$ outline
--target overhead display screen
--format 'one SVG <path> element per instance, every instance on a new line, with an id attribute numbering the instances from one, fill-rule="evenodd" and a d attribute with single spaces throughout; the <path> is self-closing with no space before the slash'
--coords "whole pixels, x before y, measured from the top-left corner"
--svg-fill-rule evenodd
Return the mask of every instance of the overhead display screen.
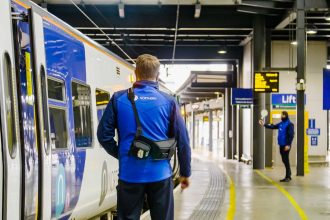
<path id="1" fill-rule="evenodd" d="M 254 92 L 261 93 L 278 93 L 279 91 L 279 72 L 255 72 L 254 75 Z"/>

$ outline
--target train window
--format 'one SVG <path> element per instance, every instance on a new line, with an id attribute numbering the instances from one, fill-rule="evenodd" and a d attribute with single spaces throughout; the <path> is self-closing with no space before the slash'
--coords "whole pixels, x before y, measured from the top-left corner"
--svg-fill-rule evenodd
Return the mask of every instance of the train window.
<path id="1" fill-rule="evenodd" d="M 50 130 L 51 134 L 50 133 L 51 139 L 52 147 L 57 149 L 66 148 L 67 148 L 68 138 L 67 134 L 66 115 L 66 110 L 61 108 L 50 106 L 49 109 L 50 126 Z"/>
<path id="2" fill-rule="evenodd" d="M 96 106 L 98 106 L 107 105 L 110 99 L 110 93 L 99 89 L 96 89 Z"/>
<path id="3" fill-rule="evenodd" d="M 64 82 L 60 81 L 50 78 L 49 77 L 47 81 L 48 85 L 48 98 L 53 99 L 53 100 L 64 101 Z"/>
<path id="4" fill-rule="evenodd" d="M 92 147 L 92 135 L 93 133 L 92 128 L 91 105 L 91 92 L 90 87 L 81 84 L 76 82 L 72 82 L 72 101 L 74 117 L 74 127 L 76 146 L 79 147 Z"/>
<path id="5" fill-rule="evenodd" d="M 101 119 L 105 110 L 106 106 L 109 102 L 110 98 L 110 93 L 109 93 L 105 91 L 100 89 L 96 89 L 96 100 L 97 118 L 99 123 Z"/>
<path id="6" fill-rule="evenodd" d="M 15 82 L 13 78 L 12 68 L 11 61 L 9 54 L 6 53 L 4 57 L 4 83 L 5 99 L 5 103 L 6 119 L 5 117 L 7 128 L 7 141 L 9 153 L 12 158 L 14 158 L 16 154 L 18 126 L 16 126 L 16 121 L 17 116 L 15 106 L 15 102 L 16 98 L 14 94 L 14 84 Z"/>

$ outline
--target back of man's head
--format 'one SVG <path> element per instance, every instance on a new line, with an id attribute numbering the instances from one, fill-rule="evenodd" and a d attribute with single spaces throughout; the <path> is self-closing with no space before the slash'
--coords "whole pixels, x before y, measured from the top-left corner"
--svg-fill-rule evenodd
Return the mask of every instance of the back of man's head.
<path id="1" fill-rule="evenodd" d="M 144 55 L 140 55 L 136 60 L 136 67 L 135 72 L 137 80 L 147 80 L 154 81 L 158 80 L 160 63 L 157 57 L 153 56 L 149 54 L 142 54 Z"/>

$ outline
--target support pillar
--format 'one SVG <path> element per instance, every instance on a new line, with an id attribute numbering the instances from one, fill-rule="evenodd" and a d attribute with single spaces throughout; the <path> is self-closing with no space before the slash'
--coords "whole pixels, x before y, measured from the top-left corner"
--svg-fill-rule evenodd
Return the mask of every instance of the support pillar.
<path id="1" fill-rule="evenodd" d="M 192 116 L 191 114 L 192 118 L 191 116 L 192 123 L 191 121 L 192 129 L 191 127 L 192 131 L 192 137 L 191 135 L 192 141 L 192 148 L 195 149 L 196 141 L 196 131 L 195 133 L 196 128 L 195 117 L 195 113 L 193 109 L 191 112 Z"/>
<path id="2" fill-rule="evenodd" d="M 209 121 L 209 151 L 212 152 L 213 150 L 213 112 L 211 109 L 209 112 L 209 117 L 208 115 Z"/>
<path id="3" fill-rule="evenodd" d="M 297 41 L 297 83 L 306 83 L 306 41 L 305 18 L 305 0 L 296 0 L 297 12 L 297 19 L 296 17 L 297 25 L 296 37 Z M 305 90 L 306 89 L 302 88 L 297 90 L 297 133 L 296 131 L 297 138 L 297 176 L 304 176 L 304 156 L 305 137 L 304 139 L 305 131 L 304 123 L 305 121 Z"/>
<path id="4" fill-rule="evenodd" d="M 273 165 L 273 157 L 272 153 L 273 149 L 272 150 L 273 140 L 273 131 L 269 129 L 265 129 L 265 166 L 268 167 L 272 167 Z M 271 37 L 271 30 L 268 29 L 266 32 L 266 46 L 265 55 L 266 53 L 265 60 L 265 67 L 270 69 L 271 65 L 271 54 L 272 50 Z M 271 94 L 269 94 L 271 93 L 265 94 L 265 109 L 270 113 L 272 109 L 271 98 Z"/>
<path id="5" fill-rule="evenodd" d="M 255 93 L 254 95 L 253 118 L 253 123 L 252 121 L 253 127 L 253 169 L 264 169 L 265 165 L 265 129 L 258 124 L 260 118 L 260 114 L 261 110 L 265 108 L 265 94 Z M 264 63 L 265 51 L 266 30 L 265 29 L 265 19 L 264 15 L 255 15 L 254 19 L 253 30 L 253 72 L 258 71 L 262 71 Z"/>
<path id="6" fill-rule="evenodd" d="M 233 143 L 232 145 L 233 140 L 232 135 L 233 137 L 232 124 L 232 106 L 230 101 L 231 95 L 231 90 L 230 88 L 226 88 L 225 91 L 225 107 L 225 132 L 224 130 L 225 138 L 225 157 L 228 159 L 233 159 L 233 148 L 232 150 Z"/>

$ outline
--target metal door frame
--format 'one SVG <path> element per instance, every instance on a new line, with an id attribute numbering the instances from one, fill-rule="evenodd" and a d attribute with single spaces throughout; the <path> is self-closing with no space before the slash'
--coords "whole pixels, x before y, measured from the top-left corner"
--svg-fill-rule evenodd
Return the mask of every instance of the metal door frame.
<path id="1" fill-rule="evenodd" d="M 36 213 L 37 219 L 41 219 L 42 215 L 42 202 L 43 198 L 42 189 L 42 171 L 43 167 L 42 160 L 42 145 L 41 130 L 39 116 L 38 112 L 39 108 L 38 92 L 37 83 L 37 71 L 35 59 L 36 59 L 35 52 L 33 18 L 33 13 L 31 7 L 24 7 L 27 12 L 28 21 L 27 21 L 29 28 L 30 51 L 31 61 L 31 70 L 33 94 L 35 98 L 34 101 L 34 106 L 33 106 L 35 114 L 34 114 L 36 126 L 36 143 L 39 146 L 35 146 L 37 151 L 38 169 L 37 176 L 38 174 L 38 198 L 37 209 Z M 25 213 L 25 198 L 26 194 L 25 189 L 25 156 L 24 135 L 23 126 L 20 122 L 20 139 L 21 147 L 20 145 L 21 157 L 21 209 L 21 217 L 23 220 Z M 15 74 L 17 92 L 18 96 L 17 105 L 20 112 L 22 107 L 21 104 L 21 99 L 18 97 L 21 97 L 20 74 L 18 68 L 19 68 L 17 52 L 14 53 L 16 67 L 16 76 Z M 13 37 L 18 34 L 14 31 L 18 31 L 13 28 L 12 33 L 13 39 L 13 45 L 16 51 L 18 51 L 18 41 Z M 23 121 L 21 114 L 19 114 L 19 120 Z M 12 27 L 14 27 L 14 23 Z"/>

